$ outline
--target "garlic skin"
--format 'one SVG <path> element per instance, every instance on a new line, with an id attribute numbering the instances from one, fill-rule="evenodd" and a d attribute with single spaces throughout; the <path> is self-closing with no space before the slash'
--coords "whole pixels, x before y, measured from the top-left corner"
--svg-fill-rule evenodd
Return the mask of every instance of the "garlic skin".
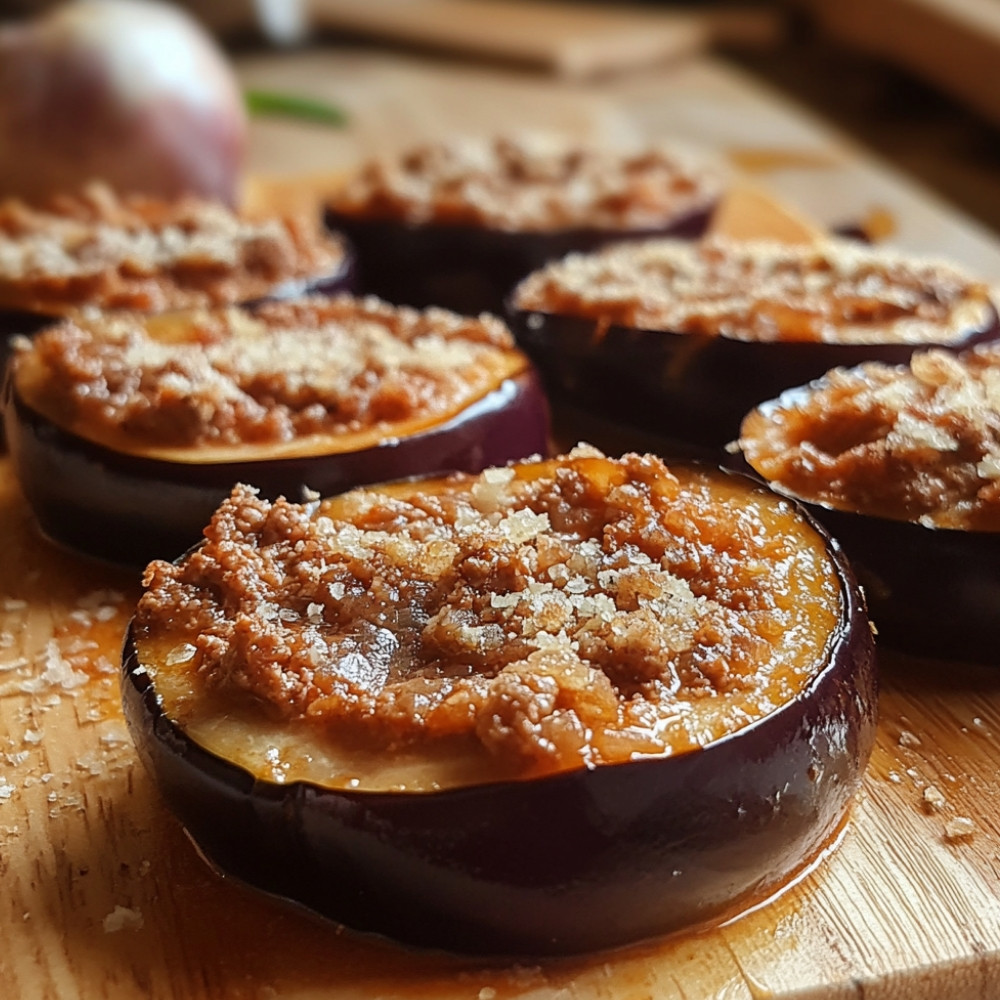
<path id="1" fill-rule="evenodd" d="M 0 195 L 39 201 L 98 179 L 125 193 L 144 193 L 169 198 L 188 193 L 235 204 L 245 157 L 247 118 L 240 88 L 227 61 L 214 42 L 190 16 L 167 4 L 134 0 L 76 0 L 37 20 L 0 27 Z"/>

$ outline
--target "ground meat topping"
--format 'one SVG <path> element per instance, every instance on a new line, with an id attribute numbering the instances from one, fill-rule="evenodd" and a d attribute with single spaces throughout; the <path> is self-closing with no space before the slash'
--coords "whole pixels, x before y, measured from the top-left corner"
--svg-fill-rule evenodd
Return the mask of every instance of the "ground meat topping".
<path id="1" fill-rule="evenodd" d="M 505 326 L 494 317 L 467 318 L 436 309 L 423 312 L 345 297 L 269 303 L 250 311 L 235 308 L 148 318 L 125 316 L 84 323 L 64 323 L 18 344 L 15 363 L 20 385 L 32 372 L 35 386 L 26 396 L 51 410 L 58 402 L 57 422 L 95 439 L 121 436 L 151 445 L 196 448 L 201 446 L 286 441 L 313 434 L 344 434 L 452 414 L 494 388 L 507 375 L 526 366 Z"/>
<path id="2" fill-rule="evenodd" d="M 845 241 L 828 241 L 812 246 L 795 246 L 761 241 L 735 242 L 714 238 L 696 244 L 664 239 L 616 245 L 595 253 L 572 255 L 527 277 L 515 292 L 515 304 L 520 309 L 593 318 L 603 324 L 757 341 L 788 341 L 948 343 L 967 331 L 986 328 L 995 316 L 985 287 L 948 264 L 914 258 Z"/>
<path id="3" fill-rule="evenodd" d="M 463 224 L 503 230 L 547 230 L 580 227 L 628 229 L 659 228 L 684 215 L 707 208 L 718 196 L 721 184 L 716 172 L 678 149 L 654 148 L 630 155 L 568 145 L 551 137 L 524 136 L 483 141 L 470 139 L 429 144 L 407 151 L 397 158 L 370 161 L 332 203 L 334 210 L 347 214 L 420 223 Z"/>
<path id="4" fill-rule="evenodd" d="M 213 518 L 203 546 L 177 565 L 158 561 L 148 567 L 137 619 L 139 635 L 167 642 L 208 691 L 250 696 L 275 715 L 374 735 L 389 747 L 466 734 L 491 752 L 543 770 L 690 749 L 769 712 L 822 664 L 840 610 L 839 586 L 819 543 L 801 539 L 803 525 L 788 504 L 745 484 L 729 493 L 719 473 L 673 473 L 655 456 L 627 455 L 615 461 L 583 446 L 564 458 L 417 485 L 358 491 L 315 505 L 264 502 L 247 487 L 238 487 Z M 706 722 L 694 705 L 727 702 L 725 719 Z"/>
<path id="5" fill-rule="evenodd" d="M 765 477 L 798 496 L 840 508 L 943 528 L 1000 531 L 1000 351 L 984 347 L 957 356 L 937 349 L 915 354 L 909 367 L 892 367 L 872 362 L 853 369 L 836 369 L 811 387 L 796 390 L 747 416 L 740 443 L 749 463 Z"/>
<path id="6" fill-rule="evenodd" d="M 322 233 L 314 221 L 292 217 L 253 220 L 236 215 L 222 204 L 187 197 L 170 203 L 136 195 L 120 199 L 104 186 L 94 185 L 78 196 L 59 197 L 43 208 L 34 208 L 16 200 L 0 201 L 0 305 L 62 314 L 71 308 L 131 309 L 149 312 L 250 301 L 266 296 L 279 284 L 334 273 L 345 265 L 342 243 Z"/>

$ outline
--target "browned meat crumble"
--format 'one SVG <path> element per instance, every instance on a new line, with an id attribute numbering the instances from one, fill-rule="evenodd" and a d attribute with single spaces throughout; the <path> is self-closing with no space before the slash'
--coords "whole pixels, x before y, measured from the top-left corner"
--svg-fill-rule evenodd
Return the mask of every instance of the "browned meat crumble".
<path id="1" fill-rule="evenodd" d="M 188 197 L 168 202 L 140 196 L 118 197 L 105 186 L 93 185 L 77 196 L 64 196 L 39 209 L 13 199 L 0 202 L 0 306 L 64 314 L 75 308 L 128 309 L 151 312 L 243 302 L 265 297 L 279 284 L 335 273 L 344 266 L 344 249 L 340 241 L 324 234 L 315 221 L 302 218 L 246 219 L 221 204 Z"/>
<path id="2" fill-rule="evenodd" d="M 550 230 L 577 227 L 627 229 L 660 228 L 674 219 L 711 206 L 721 187 L 717 172 L 678 149 L 656 148 L 629 154 L 571 145 L 551 137 L 523 136 L 483 140 L 467 139 L 421 145 L 396 157 L 370 161 L 333 201 L 332 208 L 346 214 L 419 223 L 462 224 L 512 231 Z"/>
<path id="3" fill-rule="evenodd" d="M 740 443 L 749 463 L 770 480 L 798 496 L 844 509 L 939 527 L 1000 531 L 1000 351 L 981 348 L 956 356 L 940 350 L 915 354 L 908 368 L 869 363 L 854 369 L 836 369 L 812 387 L 797 390 L 747 416 Z"/>
<path id="4" fill-rule="evenodd" d="M 828 241 L 814 246 L 796 246 L 762 241 L 736 242 L 714 238 L 696 244 L 664 239 L 617 245 L 589 254 L 574 254 L 525 278 L 514 294 L 518 309 L 586 317 L 604 324 L 757 341 L 790 341 L 948 343 L 968 331 L 987 327 L 994 316 L 985 285 L 970 278 L 949 264 L 919 259 L 846 241 Z"/>
<path id="5" fill-rule="evenodd" d="M 18 344 L 14 363 L 23 394 L 60 423 L 90 437 L 180 447 L 286 441 L 313 434 L 346 434 L 410 420 L 433 420 L 460 410 L 527 365 L 503 323 L 492 317 L 473 319 L 434 309 L 422 312 L 344 296 L 269 303 L 249 312 L 237 308 L 154 317 L 123 316 L 86 323 L 64 323 Z"/>
<path id="6" fill-rule="evenodd" d="M 789 506 L 763 491 L 729 487 L 718 472 L 671 472 L 657 457 L 632 454 L 615 461 L 583 446 L 559 459 L 414 485 L 357 491 L 314 505 L 266 502 L 239 486 L 207 527 L 205 544 L 179 564 L 151 563 L 137 613 L 138 639 L 164 645 L 167 668 L 180 664 L 211 693 L 248 697 L 278 718 L 311 720 L 335 734 L 356 733 L 391 747 L 457 736 L 470 736 L 494 755 L 543 770 L 691 749 L 766 714 L 789 697 L 822 662 L 840 609 L 839 587 L 820 543 Z M 694 705 L 727 701 L 720 719 L 699 716 Z"/>

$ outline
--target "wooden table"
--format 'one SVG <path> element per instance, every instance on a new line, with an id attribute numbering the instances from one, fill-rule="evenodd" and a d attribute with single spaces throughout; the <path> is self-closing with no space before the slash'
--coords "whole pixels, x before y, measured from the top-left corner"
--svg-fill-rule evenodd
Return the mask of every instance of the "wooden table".
<path id="1" fill-rule="evenodd" d="M 724 927 L 607 954 L 509 965 L 412 952 L 353 936 L 217 877 L 208 869 L 162 804 L 135 758 L 118 709 L 115 670 L 121 633 L 137 591 L 136 577 L 59 552 L 38 537 L 5 458 L 0 460 L 0 996 L 14 1000 L 222 1000 L 349 1000 L 583 1000 L 690 1000 L 986 998 L 1000 994 L 1000 676 L 994 669 L 919 663 L 884 655 L 880 733 L 861 796 L 838 849 L 776 901 Z M 701 143 L 754 173 L 793 204 L 827 224 L 855 220 L 876 209 L 898 243 L 916 250 L 948 253 L 1000 283 L 1000 246 L 984 231 L 741 75 L 707 59 L 602 86 L 555 85 L 533 77 L 333 49 L 297 57 L 247 60 L 243 73 L 252 83 L 291 86 L 343 101 L 355 123 L 343 134 L 287 123 L 259 123 L 254 132 L 253 167 L 264 179 L 312 173 L 307 186 L 258 182 L 253 197 L 298 200 L 316 188 L 319 173 L 347 168 L 363 153 L 439 132 L 523 125 L 566 128 L 607 141 L 673 135 Z"/>

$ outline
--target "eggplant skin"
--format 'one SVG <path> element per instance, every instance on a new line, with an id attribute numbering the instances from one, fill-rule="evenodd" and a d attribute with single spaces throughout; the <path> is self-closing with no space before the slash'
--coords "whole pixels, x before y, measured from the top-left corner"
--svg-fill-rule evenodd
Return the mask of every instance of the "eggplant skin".
<path id="1" fill-rule="evenodd" d="M 717 454 L 726 444 L 739 436 L 741 421 L 748 411 L 792 386 L 808 383 L 836 367 L 849 367 L 872 360 L 905 365 L 913 353 L 933 346 L 957 352 L 1000 338 L 1000 325 L 995 309 L 981 328 L 969 330 L 946 344 L 841 344 L 822 342 L 754 342 L 711 336 L 603 325 L 591 318 L 515 309 L 511 304 L 505 312 L 516 340 L 537 366 L 555 403 L 565 400 L 609 419 L 641 428 L 677 443 Z"/>
<path id="2" fill-rule="evenodd" d="M 24 310 L 0 308 L 0 369 L 4 365 L 9 352 L 9 339 L 17 335 L 31 336 L 48 326 L 58 321 L 58 317 L 28 310 Z"/>
<path id="3" fill-rule="evenodd" d="M 174 558 L 198 541 L 212 514 L 238 481 L 257 486 L 265 498 L 300 499 L 304 487 L 329 496 L 360 485 L 438 472 L 476 471 L 547 450 L 548 406 L 538 376 L 529 367 L 442 423 L 403 438 L 389 438 L 361 451 L 316 453 L 300 458 L 267 459 L 265 446 L 259 459 L 209 464 L 170 462 L 105 448 L 58 426 L 25 402 L 9 375 L 5 385 L 4 424 L 15 473 L 43 533 L 56 543 L 105 561 L 142 567 L 153 558 Z"/>
<path id="4" fill-rule="evenodd" d="M 10 344 L 14 336 L 33 336 L 54 322 L 52 317 L 28 311 L 0 308 L 0 411 L 2 411 L 2 403 L 8 391 L 6 387 L 6 371 L 11 349 Z M 0 455 L 7 450 L 6 437 L 3 422 L 0 419 Z"/>
<path id="5" fill-rule="evenodd" d="M 522 278 L 550 261 L 574 252 L 587 252 L 614 241 L 659 237 L 695 238 L 706 232 L 715 204 L 682 215 L 660 228 L 638 230 L 587 228 L 541 231 L 506 231 L 468 225 L 419 224 L 361 217 L 326 209 L 326 227 L 345 236 L 356 253 L 359 290 L 396 304 L 422 308 L 437 306 L 467 315 L 503 312 L 505 299 Z"/>
<path id="6" fill-rule="evenodd" d="M 998 665 L 998 609 L 1000 605 L 1000 532 L 970 531 L 928 527 L 918 523 L 894 520 L 807 502 L 795 498 L 841 542 L 865 591 L 871 617 L 877 628 L 879 643 L 918 657 Z"/>
<path id="7" fill-rule="evenodd" d="M 131 629 L 123 653 L 122 691 L 125 715 L 140 756 L 166 801 L 213 865 L 229 876 L 352 928 L 422 947 L 486 955 L 568 954 L 610 948 L 728 916 L 776 891 L 822 851 L 836 835 L 857 790 L 874 741 L 877 700 L 874 645 L 861 593 L 836 542 L 828 542 L 845 595 L 843 615 L 823 663 L 807 689 L 759 721 L 696 752 L 570 771 L 547 777 L 424 793 L 375 793 L 325 788 L 305 781 L 281 785 L 255 778 L 242 768 L 201 748 L 165 715 L 151 677 L 139 661 Z"/>

